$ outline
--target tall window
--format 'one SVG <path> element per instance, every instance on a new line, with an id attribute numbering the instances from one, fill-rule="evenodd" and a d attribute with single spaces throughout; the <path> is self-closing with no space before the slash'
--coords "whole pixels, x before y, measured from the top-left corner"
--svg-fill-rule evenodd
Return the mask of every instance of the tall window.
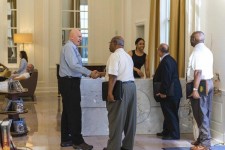
<path id="1" fill-rule="evenodd" d="M 11 64 L 16 64 L 17 62 L 17 48 L 15 43 L 14 45 L 13 38 L 14 34 L 17 33 L 17 0 L 7 0 L 7 20 L 8 26 L 7 37 L 8 45 L 7 43 L 8 51 L 8 63 Z"/>
<path id="2" fill-rule="evenodd" d="M 62 0 L 62 45 L 63 45 L 67 42 L 69 34 L 69 31 L 73 28 L 79 28 L 82 34 L 82 41 L 80 46 L 79 47 L 79 51 L 81 55 L 83 63 L 84 62 L 88 62 L 88 0 Z"/>
<path id="3" fill-rule="evenodd" d="M 161 33 L 160 38 L 161 38 L 160 41 L 161 43 L 165 43 L 169 44 L 169 40 L 170 26 L 170 0 L 161 0 L 160 5 L 160 10 L 162 10 L 160 14 L 160 32 L 161 30 L 160 35 Z"/>

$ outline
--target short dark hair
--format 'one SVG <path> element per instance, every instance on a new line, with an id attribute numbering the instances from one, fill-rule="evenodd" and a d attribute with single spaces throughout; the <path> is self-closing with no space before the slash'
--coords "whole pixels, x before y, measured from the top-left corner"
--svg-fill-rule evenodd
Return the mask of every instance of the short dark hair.
<path id="1" fill-rule="evenodd" d="M 164 53 L 168 53 L 169 51 L 169 46 L 167 44 L 163 43 L 161 45 L 160 43 L 159 50 Z"/>
<path id="2" fill-rule="evenodd" d="M 146 41 L 142 38 L 138 38 L 135 40 L 135 44 L 136 46 L 139 42 L 139 41 L 143 40 L 144 42 Z"/>
<path id="3" fill-rule="evenodd" d="M 114 38 L 113 36 L 112 42 L 113 42 L 118 45 L 123 46 L 124 46 L 124 39 L 120 36 L 115 36 Z"/>
<path id="4" fill-rule="evenodd" d="M 205 36 L 204 32 L 200 31 L 196 31 L 192 33 L 191 37 L 195 39 L 194 40 L 198 41 L 196 42 L 204 43 L 205 37 Z M 197 34 L 197 38 L 196 36 Z"/>

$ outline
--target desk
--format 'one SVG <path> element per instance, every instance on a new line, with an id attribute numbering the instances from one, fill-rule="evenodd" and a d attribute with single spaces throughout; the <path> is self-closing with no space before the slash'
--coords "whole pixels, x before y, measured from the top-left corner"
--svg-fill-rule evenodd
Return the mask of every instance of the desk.
<path id="1" fill-rule="evenodd" d="M 88 78 L 81 78 L 81 97 L 82 119 L 82 135 L 87 136 L 104 135 L 108 135 L 108 120 L 107 115 L 108 113 L 106 107 L 106 102 L 102 100 L 102 82 L 106 80 L 103 78 L 94 79 Z M 164 119 L 160 105 L 160 104 L 155 101 L 153 95 L 153 89 L 152 87 L 153 83 L 152 79 L 135 79 L 136 88 L 137 92 L 137 127 L 136 134 L 155 134 L 161 131 L 163 127 L 163 119 Z M 192 115 L 189 114 L 190 111 L 189 106 L 189 101 L 183 96 L 180 103 L 179 113 L 180 123 L 180 133 L 192 133 Z M 185 85 L 186 81 L 181 79 L 183 93 L 185 94 Z"/>
<path id="2" fill-rule="evenodd" d="M 85 63 L 82 65 L 90 70 L 96 70 L 100 72 L 104 72 L 106 65 L 105 64 L 97 63 Z"/>

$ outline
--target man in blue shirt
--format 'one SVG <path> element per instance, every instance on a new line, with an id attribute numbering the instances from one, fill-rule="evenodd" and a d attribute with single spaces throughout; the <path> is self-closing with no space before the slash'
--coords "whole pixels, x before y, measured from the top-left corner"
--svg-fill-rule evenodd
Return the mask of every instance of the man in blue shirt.
<path id="1" fill-rule="evenodd" d="M 82 124 L 81 115 L 82 115 L 81 110 L 80 101 L 81 103 L 80 82 L 82 75 L 90 77 L 96 79 L 99 75 L 97 70 L 91 71 L 86 68 L 82 66 L 82 59 L 80 54 L 78 50 L 78 46 L 80 45 L 82 38 L 81 32 L 77 29 L 72 29 L 69 35 L 69 39 L 63 47 L 61 52 L 60 63 L 59 75 L 60 77 L 59 81 L 60 87 L 60 92 L 62 96 L 62 100 L 63 108 L 61 120 L 61 147 L 73 146 L 74 149 L 90 150 L 93 149 L 93 145 L 88 145 L 84 140 L 81 133 Z"/>

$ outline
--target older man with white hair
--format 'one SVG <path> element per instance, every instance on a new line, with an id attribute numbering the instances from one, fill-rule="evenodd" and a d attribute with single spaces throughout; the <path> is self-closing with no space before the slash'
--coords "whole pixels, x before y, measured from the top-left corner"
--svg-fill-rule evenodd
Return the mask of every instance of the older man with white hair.
<path id="1" fill-rule="evenodd" d="M 199 130 L 199 135 L 197 139 L 197 141 L 191 143 L 195 146 L 190 149 L 193 150 L 210 150 L 211 145 L 210 138 L 211 140 L 210 129 L 210 123 L 212 108 L 213 86 L 213 80 L 212 82 L 213 74 L 213 55 L 211 51 L 206 47 L 204 43 L 205 37 L 203 32 L 201 31 L 197 31 L 192 33 L 190 40 L 191 45 L 194 47 L 193 51 L 189 59 L 187 74 L 188 83 L 189 82 L 193 82 L 193 90 L 191 95 L 190 96 L 191 104 L 193 112 L 194 117 L 197 123 Z M 200 83 L 201 79 L 202 80 L 206 81 L 207 87 L 207 94 L 200 94 L 198 91 Z"/>

